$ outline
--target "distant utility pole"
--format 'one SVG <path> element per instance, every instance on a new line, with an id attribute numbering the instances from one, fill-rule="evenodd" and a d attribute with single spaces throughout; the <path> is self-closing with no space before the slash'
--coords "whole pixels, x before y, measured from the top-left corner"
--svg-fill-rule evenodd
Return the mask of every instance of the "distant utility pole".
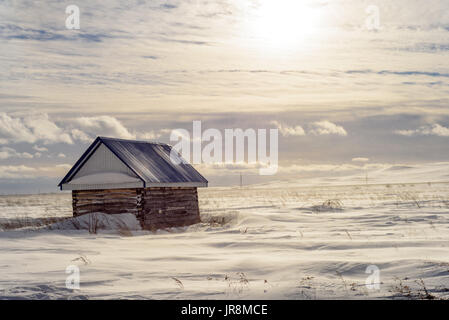
<path id="1" fill-rule="evenodd" d="M 240 187 L 244 186 L 243 185 L 243 177 L 241 172 L 240 174 Z"/>

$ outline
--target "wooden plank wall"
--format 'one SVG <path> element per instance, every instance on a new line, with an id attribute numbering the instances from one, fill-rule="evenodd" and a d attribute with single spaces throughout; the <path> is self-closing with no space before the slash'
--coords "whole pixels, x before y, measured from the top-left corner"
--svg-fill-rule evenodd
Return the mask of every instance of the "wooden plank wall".
<path id="1" fill-rule="evenodd" d="M 161 188 L 155 188 L 154 187 L 144 189 L 143 225 L 145 229 L 153 229 L 177 226 L 182 226 L 189 225 L 200 222 L 200 216 L 198 202 L 197 188 L 193 187 Z"/>
<path id="2" fill-rule="evenodd" d="M 72 194 L 73 215 L 77 216 L 88 213 L 101 212 L 109 214 L 128 213 L 133 213 L 141 222 L 143 229 L 153 229 L 189 225 L 200 222 L 197 188 L 192 187 L 158 188 L 153 187 L 151 188 L 95 190 L 73 191 Z"/>
<path id="3" fill-rule="evenodd" d="M 74 216 L 77 216 L 88 213 L 99 212 L 110 214 L 131 213 L 138 215 L 138 209 L 137 204 L 138 198 L 137 189 L 108 189 L 104 190 L 88 190 L 72 191 L 72 198 L 73 212 Z"/>

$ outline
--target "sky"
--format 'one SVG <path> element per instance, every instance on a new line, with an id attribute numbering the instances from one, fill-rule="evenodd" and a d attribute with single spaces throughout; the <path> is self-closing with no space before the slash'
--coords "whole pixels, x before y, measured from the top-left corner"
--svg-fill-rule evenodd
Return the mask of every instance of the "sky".
<path id="1" fill-rule="evenodd" d="M 277 174 L 263 179 L 298 179 L 309 176 L 387 168 L 401 164 L 415 165 L 447 161 L 449 154 L 449 3 L 445 0 L 315 0 L 254 0 L 80 1 L 3 1 L 0 6 L 0 193 L 50 192 L 97 135 L 129 139 L 154 140 L 170 143 L 170 130 L 181 128 L 192 130 L 192 121 L 201 120 L 203 128 L 279 129 L 279 169 Z M 262 181 L 250 165 L 220 166 L 198 165 L 199 169 L 213 185 L 238 185 L 240 172 L 249 184 Z M 80 10 L 80 29 L 66 29 L 67 5 L 77 5 Z"/>

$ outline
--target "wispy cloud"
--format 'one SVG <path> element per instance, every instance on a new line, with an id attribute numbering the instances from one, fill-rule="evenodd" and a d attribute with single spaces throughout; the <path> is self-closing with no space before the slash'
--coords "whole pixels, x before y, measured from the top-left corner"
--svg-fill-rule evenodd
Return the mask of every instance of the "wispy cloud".
<path id="1" fill-rule="evenodd" d="M 368 162 L 369 160 L 369 158 L 361 157 L 354 157 L 356 158 L 352 158 L 351 161 L 354 162 Z"/>
<path id="2" fill-rule="evenodd" d="M 347 134 L 346 130 L 343 127 L 326 120 L 322 121 L 314 122 L 309 125 L 310 129 L 307 132 L 307 134 L 312 135 L 333 135 L 346 136 Z M 271 124 L 275 125 L 278 129 L 281 134 L 286 137 L 291 136 L 305 136 L 306 132 L 301 125 L 290 126 L 285 124 L 278 121 L 271 121 Z"/>
<path id="3" fill-rule="evenodd" d="M 60 164 L 55 166 L 47 166 L 33 167 L 25 165 L 0 165 L 0 179 L 31 179 L 43 177 L 59 177 L 65 174 L 69 170 L 71 166 L 67 164 Z"/>
<path id="4" fill-rule="evenodd" d="M 33 148 L 33 150 L 43 153 L 41 152 L 45 152 L 48 151 L 48 148 L 44 147 L 41 147 L 37 145 L 34 145 Z"/>
<path id="5" fill-rule="evenodd" d="M 434 72 L 424 71 L 411 70 L 407 71 L 403 71 L 383 70 L 378 71 L 372 70 L 349 70 L 345 73 L 352 74 L 368 74 L 389 75 L 393 75 L 404 76 L 408 77 L 413 76 L 435 77 L 449 78 L 449 73 Z"/>
<path id="6" fill-rule="evenodd" d="M 10 40 L 15 39 L 19 40 L 44 41 L 76 41 L 97 42 L 101 42 L 106 39 L 118 38 L 120 36 L 116 36 L 106 33 L 87 33 L 82 31 L 75 33 L 68 34 L 63 32 L 64 30 L 57 32 L 52 30 L 38 29 L 28 28 L 24 28 L 18 25 L 5 24 L 7 25 L 0 25 L 0 29 L 2 32 L 0 38 Z"/>
<path id="7" fill-rule="evenodd" d="M 16 179 L 31 178 L 35 178 L 36 176 L 37 170 L 34 168 L 28 166 L 22 165 L 9 165 L 11 166 L 0 165 L 0 179 Z"/>
<path id="8" fill-rule="evenodd" d="M 17 152 L 15 149 L 7 147 L 0 147 L 0 159 L 5 160 L 3 159 L 14 158 L 20 158 L 29 159 L 33 158 L 33 155 L 29 153 L 25 152 Z"/>

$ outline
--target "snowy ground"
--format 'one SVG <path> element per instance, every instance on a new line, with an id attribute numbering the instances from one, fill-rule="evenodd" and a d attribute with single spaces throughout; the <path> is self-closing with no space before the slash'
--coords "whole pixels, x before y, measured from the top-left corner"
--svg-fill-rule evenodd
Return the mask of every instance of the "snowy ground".
<path id="1" fill-rule="evenodd" d="M 17 298 L 51 299 L 58 298 L 73 298 L 234 299 L 301 299 L 444 298 L 449 299 L 449 185 L 445 174 L 449 171 L 446 163 L 418 169 L 402 167 L 371 174 L 373 185 L 364 185 L 354 177 L 342 177 L 319 182 L 312 186 L 304 181 L 280 182 L 249 187 L 200 189 L 200 204 L 203 222 L 189 227 L 151 232 L 141 231 L 128 215 L 112 218 L 99 215 L 101 229 L 95 234 L 77 228 L 89 229 L 89 216 L 79 221 L 53 219 L 72 215 L 70 194 L 0 197 L 0 246 L 0 297 L 8 299 Z M 70 264 L 80 267 L 81 283 L 79 290 L 65 289 L 66 269 Z M 365 287 L 368 265 L 376 265 L 380 271 L 380 290 Z M 41 218 L 46 218 L 46 226 L 36 227 Z M 11 229 L 24 224 L 22 229 Z"/>

